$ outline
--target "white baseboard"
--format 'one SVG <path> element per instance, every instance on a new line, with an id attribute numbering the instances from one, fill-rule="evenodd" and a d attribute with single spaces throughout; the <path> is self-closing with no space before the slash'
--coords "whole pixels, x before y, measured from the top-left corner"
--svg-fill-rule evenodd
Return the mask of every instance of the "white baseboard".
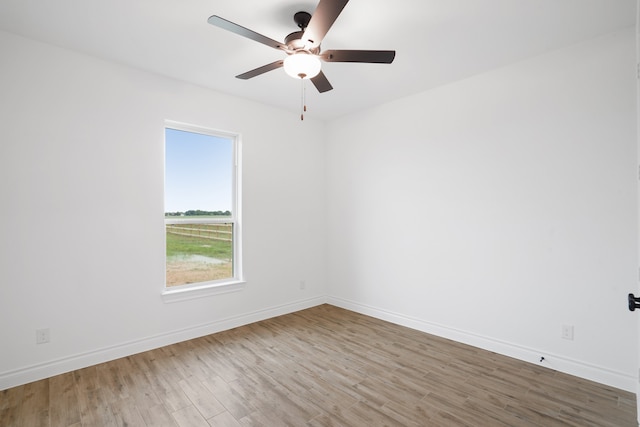
<path id="1" fill-rule="evenodd" d="M 572 375 L 631 392 L 636 394 L 636 378 L 625 373 L 589 364 L 576 360 L 530 348 L 525 347 L 456 329 L 374 307 L 335 297 L 327 297 L 326 303 L 393 323 L 483 349 Z M 541 357 L 545 357 L 543 361 L 539 361 Z"/>
<path id="2" fill-rule="evenodd" d="M 636 379 L 631 375 L 560 356 L 478 335 L 370 306 L 335 297 L 317 297 L 217 320 L 212 322 L 169 332 L 84 353 L 70 356 L 6 372 L 0 373 L 0 391 L 9 388 L 101 363 L 183 341 L 211 334 L 312 307 L 326 303 L 397 324 L 504 355 L 634 393 L 636 392 Z M 542 355 L 545 359 L 541 364 L 540 360 Z"/>
<path id="3" fill-rule="evenodd" d="M 6 389 L 101 363 L 161 347 L 223 331 L 278 316 L 302 310 L 326 303 L 326 298 L 323 296 L 281 305 L 218 320 L 211 322 L 153 336 L 58 359 L 10 371 L 0 373 L 0 390 Z"/>

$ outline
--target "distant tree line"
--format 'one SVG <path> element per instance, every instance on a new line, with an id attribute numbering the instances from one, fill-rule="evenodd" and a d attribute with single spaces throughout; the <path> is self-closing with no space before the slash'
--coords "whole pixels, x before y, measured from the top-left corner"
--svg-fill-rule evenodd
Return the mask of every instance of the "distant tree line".
<path id="1" fill-rule="evenodd" d="M 231 212 L 229 210 L 225 211 L 215 211 L 193 210 L 188 210 L 184 212 L 165 212 L 165 216 L 231 216 Z"/>

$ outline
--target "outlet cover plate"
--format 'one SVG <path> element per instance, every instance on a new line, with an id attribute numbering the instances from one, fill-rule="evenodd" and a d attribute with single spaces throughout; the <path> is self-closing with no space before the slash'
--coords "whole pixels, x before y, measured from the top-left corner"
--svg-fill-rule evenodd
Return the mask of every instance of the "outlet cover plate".
<path id="1" fill-rule="evenodd" d="M 50 331 L 47 327 L 46 329 L 40 329 L 36 330 L 36 344 L 41 344 L 48 343 L 50 340 Z"/>
<path id="2" fill-rule="evenodd" d="M 573 340 L 574 338 L 574 326 L 572 325 L 563 325 L 562 328 L 562 336 L 561 334 L 562 339 L 569 340 Z"/>

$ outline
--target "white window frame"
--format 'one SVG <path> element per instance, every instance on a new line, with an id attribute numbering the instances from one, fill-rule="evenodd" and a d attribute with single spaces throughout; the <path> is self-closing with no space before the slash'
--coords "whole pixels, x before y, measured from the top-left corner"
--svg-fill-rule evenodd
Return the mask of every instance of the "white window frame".
<path id="1" fill-rule="evenodd" d="M 241 189 L 241 134 L 225 131 L 221 131 L 199 126 L 166 120 L 163 132 L 168 128 L 187 132 L 203 134 L 233 140 L 233 146 L 232 201 L 231 218 L 199 218 L 195 219 L 165 218 L 163 225 L 163 239 L 166 248 L 166 225 L 170 224 L 191 223 L 206 224 L 233 223 L 233 277 L 210 281 L 166 287 L 166 254 L 164 265 L 165 269 L 163 290 L 162 295 L 164 302 L 175 302 L 225 293 L 241 291 L 244 287 L 245 282 L 243 274 L 242 262 Z M 166 149 L 166 142 L 163 137 L 163 149 Z"/>

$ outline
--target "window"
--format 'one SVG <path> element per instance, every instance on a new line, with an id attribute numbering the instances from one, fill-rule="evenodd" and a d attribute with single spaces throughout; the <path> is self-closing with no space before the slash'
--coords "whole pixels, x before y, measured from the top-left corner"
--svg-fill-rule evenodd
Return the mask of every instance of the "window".
<path id="1" fill-rule="evenodd" d="M 165 224 L 166 246 L 166 289 L 178 291 L 215 287 L 226 284 L 238 283 L 242 280 L 240 248 L 239 175 L 238 171 L 239 148 L 238 135 L 230 134 L 192 126 L 168 122 L 165 127 Z"/>

